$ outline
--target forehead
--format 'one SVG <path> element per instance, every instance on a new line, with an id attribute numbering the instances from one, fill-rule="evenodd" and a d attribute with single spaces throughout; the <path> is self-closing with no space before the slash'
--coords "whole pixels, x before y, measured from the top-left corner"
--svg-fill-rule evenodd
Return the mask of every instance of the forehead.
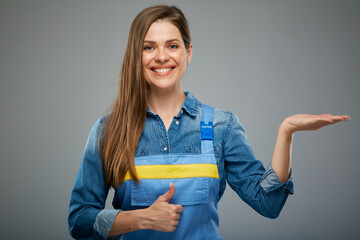
<path id="1" fill-rule="evenodd" d="M 150 41 L 163 41 L 169 39 L 177 39 L 181 42 L 182 38 L 181 34 L 179 30 L 174 24 L 169 21 L 165 20 L 158 20 L 151 24 L 151 25 L 145 37 L 145 41 L 149 40 Z"/>

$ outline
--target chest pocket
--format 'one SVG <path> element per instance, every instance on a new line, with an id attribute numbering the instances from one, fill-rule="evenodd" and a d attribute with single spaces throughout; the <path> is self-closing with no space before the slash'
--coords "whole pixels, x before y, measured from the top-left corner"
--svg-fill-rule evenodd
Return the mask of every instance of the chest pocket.
<path id="1" fill-rule="evenodd" d="M 189 205 L 193 205 L 204 204 L 208 203 L 209 197 L 209 178 L 203 177 L 198 178 L 193 178 L 171 179 L 142 179 L 140 184 L 136 184 L 135 182 L 132 182 L 131 187 L 131 206 L 150 206 L 156 201 L 158 197 L 164 194 L 168 191 L 170 186 L 170 182 L 173 182 L 175 187 L 175 195 L 171 198 L 169 203 L 174 204 L 179 204 L 184 206 Z"/>

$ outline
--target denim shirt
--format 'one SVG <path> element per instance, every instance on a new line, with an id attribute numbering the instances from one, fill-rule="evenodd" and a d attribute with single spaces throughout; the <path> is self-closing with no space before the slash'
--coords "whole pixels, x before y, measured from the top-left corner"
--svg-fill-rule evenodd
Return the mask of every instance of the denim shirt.
<path id="1" fill-rule="evenodd" d="M 220 190 L 218 194 L 218 200 L 220 200 L 226 188 L 226 181 L 239 197 L 260 214 L 266 217 L 273 218 L 277 217 L 286 201 L 289 194 L 293 194 L 293 186 L 292 177 L 285 183 L 281 183 L 270 165 L 266 170 L 261 161 L 256 160 L 247 138 L 243 127 L 235 115 L 227 111 L 215 109 L 213 122 L 214 128 L 214 151 L 218 168 L 220 184 Z M 97 145 L 97 141 L 104 118 L 103 116 L 93 126 L 86 144 L 82 161 L 71 196 L 68 221 L 70 233 L 74 238 L 89 239 L 106 239 L 116 216 L 121 209 L 121 203 L 113 201 L 114 209 L 104 209 L 108 190 L 105 186 L 101 162 Z M 202 105 L 191 93 L 185 92 L 187 96 L 178 115 L 174 117 L 172 122 L 167 132 L 164 124 L 159 115 L 154 114 L 148 108 L 143 131 L 134 157 L 140 156 L 179 153 L 201 153 L 201 141 L 200 124 L 202 109 Z M 119 235 L 109 239 L 119 239 Z"/>

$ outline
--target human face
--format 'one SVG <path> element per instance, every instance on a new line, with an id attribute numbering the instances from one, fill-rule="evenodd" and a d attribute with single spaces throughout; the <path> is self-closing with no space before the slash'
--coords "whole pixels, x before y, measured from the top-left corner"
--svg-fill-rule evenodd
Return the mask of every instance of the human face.
<path id="1" fill-rule="evenodd" d="M 182 91 L 181 84 L 181 79 L 185 71 L 187 66 L 190 62 L 192 54 L 192 46 L 190 43 L 188 49 L 186 49 L 183 39 L 179 30 L 175 25 L 168 21 L 163 20 L 152 23 L 145 37 L 142 55 L 142 66 L 145 78 L 149 85 L 151 90 L 159 90 Z"/>

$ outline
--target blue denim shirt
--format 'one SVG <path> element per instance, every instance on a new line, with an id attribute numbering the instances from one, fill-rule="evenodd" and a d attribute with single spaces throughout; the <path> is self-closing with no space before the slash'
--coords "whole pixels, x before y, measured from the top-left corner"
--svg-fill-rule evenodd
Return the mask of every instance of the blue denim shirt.
<path id="1" fill-rule="evenodd" d="M 270 164 L 266 171 L 262 162 L 256 159 L 247 138 L 243 127 L 235 115 L 223 110 L 215 109 L 213 122 L 214 128 L 214 151 L 218 167 L 220 182 L 219 201 L 224 193 L 227 181 L 229 185 L 239 196 L 243 200 L 261 215 L 271 218 L 277 218 L 289 194 L 293 194 L 293 184 L 291 176 L 286 183 L 281 183 Z M 69 227 L 71 235 L 75 238 L 88 239 L 106 239 L 116 216 L 122 205 L 117 201 L 112 202 L 115 209 L 104 209 L 107 195 L 109 190 L 105 187 L 101 162 L 97 145 L 97 141 L 104 118 L 103 116 L 93 126 L 86 144 L 83 159 L 74 186 L 71 197 L 69 211 Z M 148 109 L 144 128 L 136 151 L 135 156 L 177 153 L 201 153 L 201 141 L 200 125 L 202 105 L 191 93 L 185 92 L 187 96 L 178 115 L 174 118 L 167 132 L 160 117 Z M 118 239 L 118 235 L 110 239 Z"/>

